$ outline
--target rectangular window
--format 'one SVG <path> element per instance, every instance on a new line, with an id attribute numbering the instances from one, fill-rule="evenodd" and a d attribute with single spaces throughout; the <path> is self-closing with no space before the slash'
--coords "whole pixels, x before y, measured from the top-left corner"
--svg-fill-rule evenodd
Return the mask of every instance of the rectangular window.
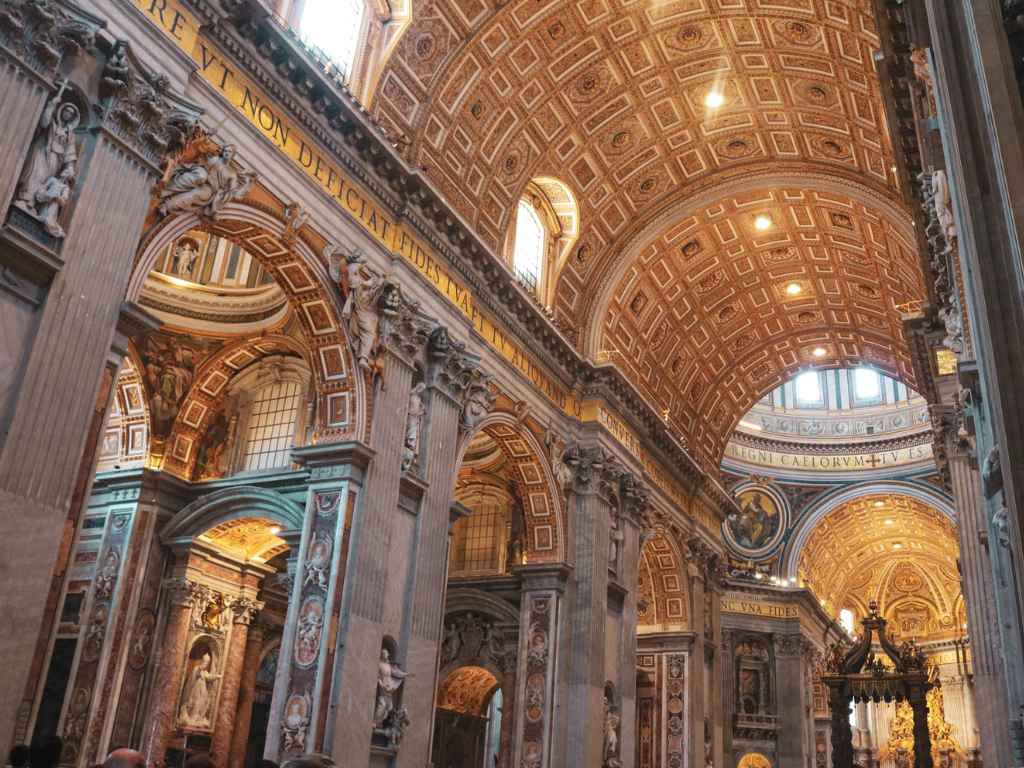
<path id="1" fill-rule="evenodd" d="M 823 394 L 822 389 L 821 374 L 816 371 L 811 371 L 800 374 L 795 381 L 795 393 L 797 404 L 806 406 L 823 405 Z"/>
<path id="2" fill-rule="evenodd" d="M 299 23 L 302 39 L 309 45 L 317 49 L 348 79 L 354 67 L 366 3 L 366 0 L 306 0 L 301 19 Z"/>
<path id="3" fill-rule="evenodd" d="M 881 382 L 879 374 L 875 371 L 868 368 L 858 368 L 853 371 L 854 393 L 855 399 L 857 403 L 875 403 L 881 400 Z"/>
<path id="4" fill-rule="evenodd" d="M 294 381 L 284 381 L 262 388 L 252 404 L 245 447 L 243 471 L 256 471 L 284 467 L 289 464 L 295 424 L 300 402 L 300 384 Z"/>
<path id="5" fill-rule="evenodd" d="M 505 511 L 503 506 L 492 499 L 477 501 L 471 505 L 472 512 L 468 517 L 458 521 L 453 528 L 451 571 L 452 575 L 465 575 L 485 573 L 500 573 L 502 568 L 502 558 L 506 535 L 505 526 Z"/>

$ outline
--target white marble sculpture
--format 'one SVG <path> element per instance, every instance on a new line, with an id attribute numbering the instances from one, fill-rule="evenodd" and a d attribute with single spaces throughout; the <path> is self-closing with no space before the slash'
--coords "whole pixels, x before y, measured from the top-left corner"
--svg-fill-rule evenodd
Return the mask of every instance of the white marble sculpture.
<path id="1" fill-rule="evenodd" d="M 404 671 L 395 663 L 391 661 L 389 651 L 382 648 L 378 669 L 377 693 L 374 720 L 375 728 L 380 729 L 384 727 L 385 721 L 395 711 L 394 698 L 404 683 L 405 678 L 411 674 Z"/>
<path id="2" fill-rule="evenodd" d="M 427 386 L 422 382 L 414 386 L 410 394 L 406 429 L 403 448 L 402 463 L 402 472 L 408 471 L 418 459 L 420 447 L 420 435 L 426 410 L 423 396 Z"/>
<path id="3" fill-rule="evenodd" d="M 69 102 L 61 103 L 67 86 L 66 80 L 43 110 L 36 137 L 32 145 L 14 202 L 15 206 L 41 221 L 45 229 L 51 236 L 59 238 L 64 237 L 64 231 L 57 222 L 60 212 L 70 197 L 70 188 L 77 171 L 77 152 L 75 133 L 81 119 L 78 107 Z"/>
<path id="4" fill-rule="evenodd" d="M 212 659 L 210 653 L 204 653 L 199 661 L 192 670 L 186 683 L 181 707 L 179 711 L 179 721 L 182 726 L 194 728 L 209 728 L 211 724 L 211 713 L 214 696 L 213 689 L 216 682 L 222 676 L 212 671 Z"/>
<path id="5" fill-rule="evenodd" d="M 217 153 L 208 156 L 198 163 L 185 163 L 175 169 L 160 195 L 161 202 L 157 211 L 161 217 L 175 213 L 188 212 L 213 217 L 228 203 L 243 197 L 249 192 L 256 175 L 236 169 L 233 165 L 236 150 L 234 145 L 227 144 Z"/>

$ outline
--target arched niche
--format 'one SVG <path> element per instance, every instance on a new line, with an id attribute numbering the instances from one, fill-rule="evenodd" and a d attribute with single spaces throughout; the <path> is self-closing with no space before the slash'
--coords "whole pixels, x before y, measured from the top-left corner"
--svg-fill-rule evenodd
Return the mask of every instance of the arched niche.
<path id="1" fill-rule="evenodd" d="M 658 531 L 644 543 L 641 551 L 640 564 L 639 587 L 644 605 L 638 608 L 638 624 L 642 631 L 673 631 L 687 628 L 689 612 L 688 608 L 689 592 L 687 588 L 687 574 L 677 545 L 668 532 Z"/>

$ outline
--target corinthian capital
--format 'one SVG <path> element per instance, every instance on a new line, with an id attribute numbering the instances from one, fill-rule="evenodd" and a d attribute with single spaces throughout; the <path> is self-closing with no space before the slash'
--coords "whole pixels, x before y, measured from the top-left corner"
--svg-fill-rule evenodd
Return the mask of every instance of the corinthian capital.
<path id="1" fill-rule="evenodd" d="M 618 459 L 612 454 L 598 445 L 585 446 L 578 443 L 571 443 L 564 451 L 562 461 L 567 469 L 568 489 L 579 494 L 599 494 L 608 498 L 621 491 L 620 482 L 625 471 Z"/>
<path id="2" fill-rule="evenodd" d="M 469 352 L 465 344 L 451 339 L 445 326 L 438 326 L 431 332 L 427 348 L 428 367 L 427 378 L 429 384 L 440 389 L 461 406 L 460 430 L 472 432 L 492 409 L 495 399 L 492 389 L 492 377 L 481 370 L 479 356 Z"/>
<path id="3" fill-rule="evenodd" d="M 264 606 L 263 602 L 247 598 L 236 598 L 230 605 L 233 615 L 233 620 L 235 624 L 243 624 L 247 626 L 251 624 L 257 617 Z"/>

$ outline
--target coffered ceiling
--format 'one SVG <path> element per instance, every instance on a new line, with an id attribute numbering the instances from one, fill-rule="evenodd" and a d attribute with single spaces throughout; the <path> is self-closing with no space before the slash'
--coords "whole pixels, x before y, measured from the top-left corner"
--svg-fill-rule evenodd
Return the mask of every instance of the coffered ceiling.
<path id="1" fill-rule="evenodd" d="M 533 177 L 558 178 L 577 196 L 580 235 L 557 277 L 552 308 L 560 325 L 585 354 L 622 353 L 624 370 L 665 410 L 690 446 L 709 465 L 717 464 L 726 437 L 741 413 L 799 366 L 809 345 L 827 349 L 820 363 L 874 362 L 887 372 L 907 378 L 910 374 L 896 306 L 922 295 L 909 218 L 899 205 L 873 57 L 878 45 L 870 0 L 441 0 L 417 4 L 414 20 L 382 73 L 372 110 L 379 119 L 485 241 L 500 253 L 520 196 Z M 805 281 L 808 291 L 801 302 L 787 302 L 777 289 L 787 278 Z M 773 225 L 765 232 L 752 231 L 752 221 L 765 213 Z M 628 310 L 641 290 L 646 298 L 639 314 Z"/>
<path id="2" fill-rule="evenodd" d="M 801 552 L 798 571 L 801 579 L 833 613 L 844 607 L 852 608 L 858 616 L 863 616 L 870 601 L 877 600 L 882 614 L 892 622 L 894 632 L 920 637 L 953 632 L 963 624 L 963 606 L 957 564 L 959 552 L 955 527 L 943 514 L 923 502 L 905 495 L 869 495 L 854 500 L 836 509 L 817 525 Z"/>

